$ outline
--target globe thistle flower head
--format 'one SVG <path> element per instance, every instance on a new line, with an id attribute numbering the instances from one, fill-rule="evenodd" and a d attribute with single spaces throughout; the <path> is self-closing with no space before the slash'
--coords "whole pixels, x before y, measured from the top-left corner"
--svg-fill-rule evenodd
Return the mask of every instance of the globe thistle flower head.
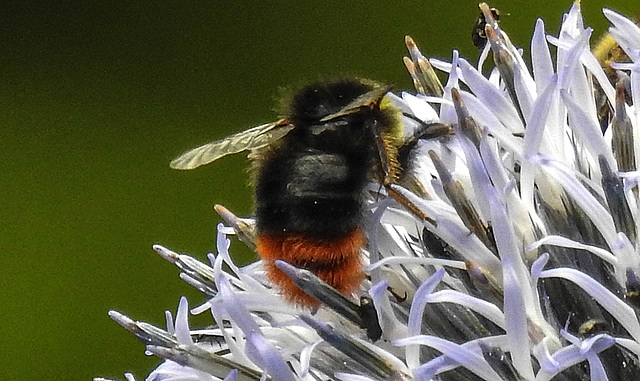
<path id="1" fill-rule="evenodd" d="M 401 110 L 406 140 L 412 143 L 405 178 L 385 188 L 373 183 L 367 190 L 366 247 L 361 251 L 368 276 L 354 297 L 342 295 L 311 272 L 279 260 L 275 265 L 321 305 L 311 310 L 285 302 L 267 278 L 260 261 L 242 267 L 235 265 L 229 252 L 229 235 L 236 235 L 251 247 L 255 241 L 252 219 L 240 219 L 221 206 L 216 207 L 228 226 L 218 226 L 217 254 L 209 254 L 210 264 L 156 245 L 157 254 L 179 267 L 182 279 L 202 292 L 207 301 L 190 312 L 212 314 L 212 325 L 201 328 L 189 327 L 187 299 L 181 298 L 175 319 L 168 312 L 165 330 L 111 311 L 109 316 L 144 342 L 148 352 L 165 359 L 146 380 L 397 380 L 472 380 L 631 379 L 640 372 L 640 293 L 638 243 L 638 174 L 640 113 L 635 105 L 640 96 L 640 28 L 632 21 L 606 8 L 603 13 L 612 24 L 609 31 L 629 61 L 610 63 L 615 75 L 611 78 L 588 47 L 592 31 L 583 24 L 578 2 L 566 12 L 558 36 L 548 36 L 542 19 L 536 22 L 530 47 L 531 64 L 527 67 L 521 54 L 495 20 L 488 5 L 482 4 L 487 42 L 476 66 L 453 52 L 451 63 L 424 57 L 411 37 L 405 40 L 410 55 L 404 61 L 418 92 L 387 93 L 386 98 Z M 433 70 L 442 70 L 449 75 L 443 86 Z M 483 74 L 490 55 L 495 66 Z"/>

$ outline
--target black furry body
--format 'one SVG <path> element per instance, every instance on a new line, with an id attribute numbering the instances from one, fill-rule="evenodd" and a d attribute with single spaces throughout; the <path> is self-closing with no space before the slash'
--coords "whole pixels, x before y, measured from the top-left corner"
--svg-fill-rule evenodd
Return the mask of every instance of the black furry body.
<path id="1" fill-rule="evenodd" d="M 375 87 L 357 80 L 348 80 L 331 83 L 321 83 L 310 85 L 299 91 L 291 101 L 288 112 L 289 118 L 295 128 L 284 137 L 269 147 L 259 156 L 255 193 L 258 234 L 301 234 L 314 239 L 332 239 L 342 237 L 361 227 L 363 208 L 362 193 L 365 186 L 379 169 L 379 156 L 376 142 L 378 129 L 390 124 L 388 113 L 376 106 L 328 121 L 320 121 L 325 117 L 338 112 L 359 96 L 369 92 Z"/>

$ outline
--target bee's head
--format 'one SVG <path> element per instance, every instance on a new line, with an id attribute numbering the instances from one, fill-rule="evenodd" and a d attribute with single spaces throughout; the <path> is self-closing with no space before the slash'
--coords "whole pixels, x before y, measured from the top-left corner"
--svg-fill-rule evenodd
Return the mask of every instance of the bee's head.
<path id="1" fill-rule="evenodd" d="M 289 106 L 289 116 L 294 125 L 299 126 L 304 126 L 316 124 L 324 118 L 341 110 L 361 95 L 365 94 L 377 87 L 375 83 L 370 81 L 364 81 L 357 79 L 343 79 L 343 80 L 323 82 L 317 82 L 307 86 L 302 89 L 293 96 Z"/>

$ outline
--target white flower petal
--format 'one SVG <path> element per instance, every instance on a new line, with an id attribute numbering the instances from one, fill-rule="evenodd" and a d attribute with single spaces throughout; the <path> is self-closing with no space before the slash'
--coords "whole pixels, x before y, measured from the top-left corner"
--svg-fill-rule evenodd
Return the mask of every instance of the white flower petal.
<path id="1" fill-rule="evenodd" d="M 603 13 L 608 20 L 614 25 L 610 31 L 613 35 L 617 36 L 616 40 L 626 52 L 631 52 L 640 50 L 640 29 L 636 23 L 608 8 L 604 8 Z"/>
<path id="2" fill-rule="evenodd" d="M 462 366 L 466 368 L 474 374 L 488 381 L 500 380 L 499 375 L 491 367 L 482 356 L 462 346 L 446 340 L 436 337 L 424 335 L 419 335 L 400 340 L 394 343 L 401 346 L 426 345 L 436 349 L 452 359 Z M 419 367 L 416 371 L 416 380 L 429 380 L 432 375 L 426 375 Z"/>
<path id="3" fill-rule="evenodd" d="M 580 287 L 604 308 L 624 327 L 635 340 L 640 341 L 640 324 L 634 310 L 614 294 L 592 278 L 585 274 L 577 270 L 568 268 L 558 268 L 556 269 L 545 270 L 540 273 L 541 278 L 555 277 L 566 279 L 574 283 Z"/>
<path id="4" fill-rule="evenodd" d="M 193 343 L 190 332 L 188 321 L 188 312 L 189 314 L 187 298 L 181 296 L 178 309 L 176 316 L 175 332 L 178 343 L 188 345 Z"/>
<path id="5" fill-rule="evenodd" d="M 497 116 L 503 125 L 515 132 L 522 131 L 524 127 L 513 104 L 505 97 L 503 93 L 485 78 L 472 66 L 465 59 L 459 59 L 459 65 L 465 79 L 466 83 L 477 97 L 491 110 L 493 114 Z"/>
<path id="6" fill-rule="evenodd" d="M 598 247 L 584 244 L 575 241 L 564 237 L 553 235 L 549 235 L 537 241 L 527 248 L 527 250 L 533 250 L 538 248 L 543 245 L 553 245 L 563 247 L 579 249 L 588 251 L 592 253 L 615 266 L 616 266 L 618 261 L 614 255 L 606 250 Z"/>
<path id="7" fill-rule="evenodd" d="M 439 117 L 435 110 L 428 103 L 421 99 L 406 92 L 402 92 L 402 99 L 406 101 L 407 104 L 410 108 L 413 115 L 417 118 L 425 123 L 435 123 L 440 121 Z"/>
<path id="8" fill-rule="evenodd" d="M 506 323 L 504 315 L 500 309 L 496 305 L 460 292 L 452 290 L 443 290 L 432 293 L 428 298 L 427 303 L 436 303 L 449 302 L 464 306 L 476 312 L 485 317 L 501 328 L 506 329 Z"/>
<path id="9" fill-rule="evenodd" d="M 554 70 L 551 56 L 545 36 L 544 22 L 540 19 L 537 19 L 535 28 L 531 44 L 531 55 L 533 71 L 537 89 L 537 93 L 541 94 L 551 81 L 554 74 Z"/>
<path id="10" fill-rule="evenodd" d="M 429 277 L 417 290 L 412 303 L 407 325 L 408 329 L 408 335 L 413 336 L 420 335 L 422 323 L 423 322 L 422 318 L 429 295 L 441 280 L 445 273 L 443 269 L 441 269 Z M 408 345 L 406 349 L 406 363 L 409 368 L 415 368 L 419 366 L 419 347 L 416 345 Z"/>

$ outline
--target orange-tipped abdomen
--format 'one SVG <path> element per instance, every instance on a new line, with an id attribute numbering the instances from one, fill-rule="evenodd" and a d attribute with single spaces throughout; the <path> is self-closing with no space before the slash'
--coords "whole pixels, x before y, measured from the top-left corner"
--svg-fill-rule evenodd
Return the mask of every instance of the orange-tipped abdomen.
<path id="1" fill-rule="evenodd" d="M 259 236 L 257 240 L 257 251 L 262 258 L 268 277 L 280 290 L 286 299 L 296 304 L 311 307 L 316 307 L 320 303 L 296 286 L 290 278 L 275 266 L 275 260 L 282 260 L 296 266 L 310 270 L 320 278 L 346 296 L 352 293 L 358 288 L 364 277 L 360 252 L 360 248 L 365 244 L 366 239 L 362 231 L 355 230 L 343 237 L 336 239 L 327 238 L 323 239 L 307 237 L 303 234 L 264 234 Z"/>

